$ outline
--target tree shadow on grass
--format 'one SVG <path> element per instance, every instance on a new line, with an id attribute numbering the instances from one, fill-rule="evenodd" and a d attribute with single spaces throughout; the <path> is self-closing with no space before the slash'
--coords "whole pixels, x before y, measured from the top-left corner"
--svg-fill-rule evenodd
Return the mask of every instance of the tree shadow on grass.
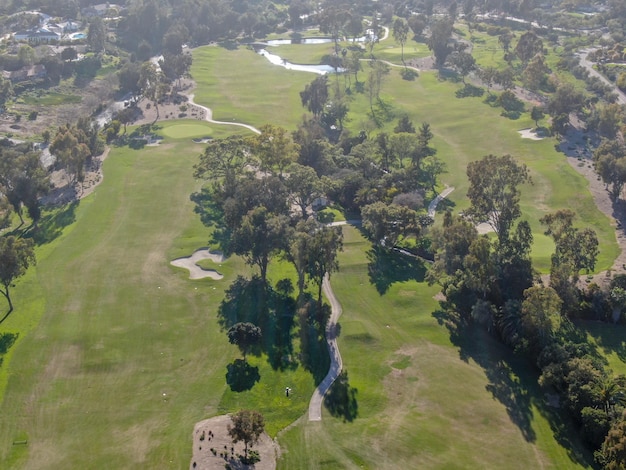
<path id="1" fill-rule="evenodd" d="M 30 229 L 26 236 L 31 237 L 37 245 L 42 245 L 51 242 L 61 235 L 64 228 L 76 221 L 76 210 L 80 201 L 74 201 L 61 207 L 54 207 L 44 212 L 44 214 L 37 223 L 37 224 Z"/>
<path id="2" fill-rule="evenodd" d="M 317 312 L 317 306 L 315 301 L 308 299 L 298 310 L 300 346 L 301 349 L 299 357 L 303 367 L 313 375 L 315 385 L 320 384 L 329 371 L 330 365 L 330 358 L 325 333 L 325 328 L 326 320 L 330 314 L 330 309 L 327 304 L 322 307 L 322 312 Z"/>
<path id="3" fill-rule="evenodd" d="M 393 283 L 414 280 L 419 282 L 423 281 L 426 272 L 426 268 L 423 261 L 417 258 L 395 251 L 390 251 L 378 246 L 375 246 L 367 252 L 368 261 L 368 272 L 370 281 L 376 288 L 380 295 L 385 294 Z"/>
<path id="4" fill-rule="evenodd" d="M 567 452 L 570 459 L 578 464 L 592 466 L 593 456 L 580 450 L 584 448 L 575 430 L 576 426 L 563 410 L 552 408 L 547 404 L 544 391 L 538 384 L 538 372 L 524 358 L 515 356 L 513 352 L 499 342 L 483 329 L 462 319 L 457 313 L 453 312 L 445 302 L 441 302 L 442 308 L 437 310 L 432 314 L 439 324 L 448 328 L 451 342 L 458 348 L 460 360 L 467 362 L 473 361 L 483 369 L 489 382 L 485 388 L 494 398 L 504 406 L 510 419 L 520 430 L 526 441 L 535 442 L 538 438 L 533 428 L 534 414 L 533 407 L 539 411 L 549 422 L 555 438 Z"/>
<path id="5" fill-rule="evenodd" d="M 260 379 L 258 367 L 249 365 L 247 362 L 241 359 L 236 359 L 235 361 L 227 366 L 226 381 L 233 392 L 240 392 L 250 390 Z"/>
<path id="6" fill-rule="evenodd" d="M 324 404 L 332 416 L 342 418 L 344 422 L 352 422 L 358 415 L 357 389 L 349 385 L 348 375 L 347 371 L 343 371 L 337 378 L 329 390 L 324 399 Z"/>
<path id="7" fill-rule="evenodd" d="M 484 94 L 484 89 L 480 87 L 467 83 L 466 83 L 464 87 L 456 91 L 455 94 L 457 98 L 478 97 L 482 97 Z"/>
<path id="8" fill-rule="evenodd" d="M 293 346 L 292 333 L 296 308 L 295 302 L 286 292 L 279 292 L 263 282 L 260 277 L 254 276 L 250 280 L 239 275 L 226 291 L 226 295 L 218 310 L 218 321 L 224 332 L 238 322 L 249 322 L 261 328 L 262 334 L 260 350 L 268 355 L 268 361 L 274 370 L 281 370 L 294 369 L 297 365 L 293 358 Z"/>
<path id="9" fill-rule="evenodd" d="M 0 367 L 2 366 L 3 360 L 3 356 L 10 348 L 14 344 L 17 339 L 19 335 L 18 333 L 0 333 Z"/>
<path id="10" fill-rule="evenodd" d="M 223 253 L 229 253 L 229 246 L 231 238 L 231 232 L 223 225 L 224 215 L 221 205 L 218 199 L 214 196 L 213 191 L 209 188 L 203 188 L 198 192 L 192 193 L 190 199 L 195 205 L 194 212 L 200 216 L 201 221 L 205 226 L 215 228 L 212 232 L 210 243 L 218 245 Z"/>

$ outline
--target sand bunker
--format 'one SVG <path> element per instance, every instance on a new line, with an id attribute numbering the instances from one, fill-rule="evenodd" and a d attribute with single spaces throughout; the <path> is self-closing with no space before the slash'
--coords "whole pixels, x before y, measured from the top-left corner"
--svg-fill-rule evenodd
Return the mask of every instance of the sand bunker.
<path id="1" fill-rule="evenodd" d="M 253 466 L 242 465 L 235 455 L 244 453 L 244 446 L 242 442 L 233 445 L 227 429 L 232 420 L 227 414 L 198 422 L 195 426 L 193 433 L 193 455 L 189 470 L 214 470 L 228 468 L 243 470 L 247 469 L 264 470 L 272 470 L 276 468 L 277 455 L 281 451 L 273 440 L 264 432 L 260 437 L 259 442 L 250 448 L 260 453 L 261 460 Z"/>
<path id="2" fill-rule="evenodd" d="M 216 263 L 221 263 L 225 260 L 223 254 L 218 252 L 211 253 L 208 249 L 199 249 L 192 254 L 192 256 L 175 259 L 170 264 L 174 266 L 187 269 L 190 272 L 189 279 L 202 279 L 208 277 L 217 280 L 223 279 L 223 275 L 215 270 L 205 269 L 196 264 L 199 260 L 209 259 Z"/>
<path id="3" fill-rule="evenodd" d="M 536 129 L 528 128 L 527 129 L 523 129 L 518 131 L 518 132 L 522 138 L 524 138 L 534 140 L 541 140 L 545 138 L 541 135 L 538 135 L 535 130 Z"/>
<path id="4" fill-rule="evenodd" d="M 204 137 L 202 138 L 198 138 L 192 139 L 194 143 L 201 144 L 203 144 L 211 142 L 214 139 L 211 137 Z"/>

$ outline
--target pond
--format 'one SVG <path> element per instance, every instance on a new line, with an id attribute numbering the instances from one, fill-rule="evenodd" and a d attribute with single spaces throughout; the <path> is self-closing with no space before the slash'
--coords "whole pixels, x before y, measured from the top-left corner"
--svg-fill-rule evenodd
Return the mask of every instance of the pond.
<path id="1" fill-rule="evenodd" d="M 300 39 L 283 39 L 269 40 L 264 42 L 269 46 L 275 46 L 295 44 L 304 44 L 302 45 L 311 44 L 323 44 L 332 42 L 332 38 L 302 38 Z"/>
<path id="2" fill-rule="evenodd" d="M 316 73 L 322 75 L 329 73 L 341 73 L 346 70 L 342 68 L 335 68 L 329 65 L 311 65 L 295 64 L 291 63 L 277 55 L 271 53 L 264 49 L 262 49 L 257 52 L 267 58 L 272 64 L 284 67 L 289 70 L 308 72 Z"/>

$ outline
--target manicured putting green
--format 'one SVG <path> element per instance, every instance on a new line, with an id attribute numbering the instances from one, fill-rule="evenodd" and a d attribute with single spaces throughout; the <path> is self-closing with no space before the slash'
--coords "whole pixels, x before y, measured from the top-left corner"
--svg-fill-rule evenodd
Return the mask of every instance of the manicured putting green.
<path id="1" fill-rule="evenodd" d="M 177 123 L 172 125 L 164 126 L 161 132 L 164 136 L 176 139 L 195 138 L 212 135 L 212 130 L 208 123 L 196 123 L 191 122 L 187 123 Z"/>

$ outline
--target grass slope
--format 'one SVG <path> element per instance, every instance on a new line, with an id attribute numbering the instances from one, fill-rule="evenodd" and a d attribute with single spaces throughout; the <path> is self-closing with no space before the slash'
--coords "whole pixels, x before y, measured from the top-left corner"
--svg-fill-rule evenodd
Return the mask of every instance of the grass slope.
<path id="1" fill-rule="evenodd" d="M 2 407 L 3 424 L 0 430 L 0 468 L 127 468 L 140 463 L 152 468 L 188 466 L 190 433 L 195 420 L 214 413 L 224 390 L 225 363 L 235 353 L 217 326 L 214 315 L 224 287 L 241 265 L 235 258 L 222 266 L 225 281 L 188 281 L 186 272 L 169 267 L 169 260 L 206 245 L 207 234 L 192 211 L 189 192 L 199 185 L 190 176 L 197 152 L 190 150 L 191 143 L 167 143 L 140 152 L 115 148 L 104 165 L 105 180 L 92 196 L 81 202 L 75 213 L 75 223 L 58 239 L 39 251 L 39 265 L 16 290 L 16 310 L 2 329 L 18 330 L 30 321 L 35 324 L 30 334 L 22 336 L 12 351 L 11 372 Z M 20 450 L 12 442 L 23 437 L 28 440 L 27 451 Z"/>
<path id="2" fill-rule="evenodd" d="M 579 468 L 581 455 L 570 457 L 551 429 L 548 418 L 555 418 L 545 406 L 543 394 L 532 383 L 536 378 L 506 350 L 485 335 L 477 334 L 463 344 L 451 345 L 449 331 L 433 316 L 438 304 L 433 298 L 438 289 L 427 285 L 419 277 L 392 284 L 384 295 L 380 295 L 371 283 L 368 256 L 369 245 L 353 228 L 346 228 L 345 253 L 340 256 L 340 271 L 331 278 L 335 291 L 342 304 L 340 348 L 351 386 L 357 389 L 358 418 L 348 424 L 324 411 L 323 421 L 310 423 L 305 418 L 278 437 L 284 449 L 278 468 L 375 468 Z M 572 436 L 557 435 L 562 441 Z"/>

